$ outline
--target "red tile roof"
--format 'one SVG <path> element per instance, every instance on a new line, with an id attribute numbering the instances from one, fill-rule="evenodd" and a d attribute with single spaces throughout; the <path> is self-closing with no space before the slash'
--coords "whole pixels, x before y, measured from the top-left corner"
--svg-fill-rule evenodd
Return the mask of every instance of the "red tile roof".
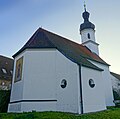
<path id="1" fill-rule="evenodd" d="M 15 57 L 19 54 L 24 50 L 26 49 L 39 48 L 55 48 L 57 49 L 68 58 L 74 62 L 78 64 L 79 64 L 93 68 L 98 69 L 100 69 L 94 65 L 87 60 L 88 59 L 98 62 L 102 63 L 103 64 L 108 65 L 105 61 L 100 58 L 97 54 L 93 53 L 86 47 L 80 44 L 74 42 L 58 35 L 54 33 L 52 33 L 44 29 L 40 28 L 39 28 L 28 41 L 15 55 L 12 56 Z"/>
<path id="2" fill-rule="evenodd" d="M 79 44 L 77 43 L 62 37 L 50 32 L 43 29 L 39 29 L 42 30 L 49 36 L 47 37 L 51 36 L 50 37 L 55 39 L 53 40 L 54 42 L 56 38 L 57 41 L 56 42 L 63 44 L 66 48 L 67 45 L 71 46 L 69 48 L 71 47 L 72 49 L 73 47 L 76 52 L 77 53 L 81 55 L 81 56 L 95 61 L 108 65 L 107 63 L 96 54 L 90 51 L 87 47 L 82 45 L 83 44 Z M 60 38 L 58 41 L 58 36 Z"/>

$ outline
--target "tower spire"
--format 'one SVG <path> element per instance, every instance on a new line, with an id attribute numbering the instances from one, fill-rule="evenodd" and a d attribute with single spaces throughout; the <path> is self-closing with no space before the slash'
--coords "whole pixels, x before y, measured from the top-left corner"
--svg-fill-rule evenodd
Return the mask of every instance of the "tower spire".
<path id="1" fill-rule="evenodd" d="M 86 2 L 84 0 L 84 9 L 86 12 Z"/>
<path id="2" fill-rule="evenodd" d="M 98 46 L 100 44 L 96 43 L 95 34 L 95 25 L 94 24 L 90 22 L 89 18 L 90 14 L 86 9 L 86 5 L 85 0 L 84 1 L 84 13 L 83 11 L 82 16 L 84 20 L 84 21 L 80 26 L 80 32 L 81 36 L 82 44 L 89 48 L 90 50 L 98 55 L 99 55 L 99 51 Z"/>
<path id="3" fill-rule="evenodd" d="M 89 21 L 89 18 L 90 14 L 86 9 L 86 4 L 84 0 L 84 10 L 85 10 L 82 15 L 83 19 L 84 19 L 84 23 L 80 25 L 80 32 L 85 29 L 86 29 L 90 28 L 94 30 L 95 29 L 95 25 Z"/>

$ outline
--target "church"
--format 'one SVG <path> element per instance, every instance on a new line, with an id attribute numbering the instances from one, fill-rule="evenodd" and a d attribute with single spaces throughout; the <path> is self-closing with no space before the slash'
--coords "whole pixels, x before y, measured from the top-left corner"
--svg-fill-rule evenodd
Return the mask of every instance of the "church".
<path id="1" fill-rule="evenodd" d="M 99 45 L 96 41 L 95 36 L 95 25 L 89 21 L 89 17 L 90 13 L 85 9 L 82 15 L 84 22 L 80 26 L 80 32 L 82 44 L 77 43 L 56 34 L 42 28 L 39 28 L 19 51 L 13 55 L 14 61 L 14 66 L 12 87 L 10 101 L 8 108 L 8 112 L 19 112 L 40 111 L 56 111 L 76 113 L 80 114 L 105 110 L 107 106 L 114 106 L 113 99 L 112 85 L 110 77 L 111 75 L 109 69 L 110 65 L 100 58 L 99 53 Z"/>

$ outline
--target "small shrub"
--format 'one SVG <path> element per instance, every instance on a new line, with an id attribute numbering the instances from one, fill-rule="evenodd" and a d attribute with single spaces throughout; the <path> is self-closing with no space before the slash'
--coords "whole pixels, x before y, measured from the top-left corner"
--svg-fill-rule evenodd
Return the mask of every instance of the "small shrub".
<path id="1" fill-rule="evenodd" d="M 113 91 L 114 100 L 120 100 L 120 97 L 118 93 L 114 90 Z"/>
<path id="2" fill-rule="evenodd" d="M 10 100 L 10 91 L 2 90 L 0 90 L 0 113 L 7 112 L 8 106 L 8 104 Z"/>

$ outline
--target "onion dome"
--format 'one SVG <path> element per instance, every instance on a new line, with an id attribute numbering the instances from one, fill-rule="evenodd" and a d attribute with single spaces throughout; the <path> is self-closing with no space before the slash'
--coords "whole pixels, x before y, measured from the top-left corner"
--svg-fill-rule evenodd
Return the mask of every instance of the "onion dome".
<path id="1" fill-rule="evenodd" d="M 86 8 L 85 11 L 82 15 L 82 16 L 84 20 L 84 24 L 83 22 L 80 26 L 80 31 L 82 31 L 82 30 L 90 28 L 94 30 L 95 29 L 95 25 L 93 24 L 89 21 L 89 17 L 90 13 L 86 11 Z"/>

